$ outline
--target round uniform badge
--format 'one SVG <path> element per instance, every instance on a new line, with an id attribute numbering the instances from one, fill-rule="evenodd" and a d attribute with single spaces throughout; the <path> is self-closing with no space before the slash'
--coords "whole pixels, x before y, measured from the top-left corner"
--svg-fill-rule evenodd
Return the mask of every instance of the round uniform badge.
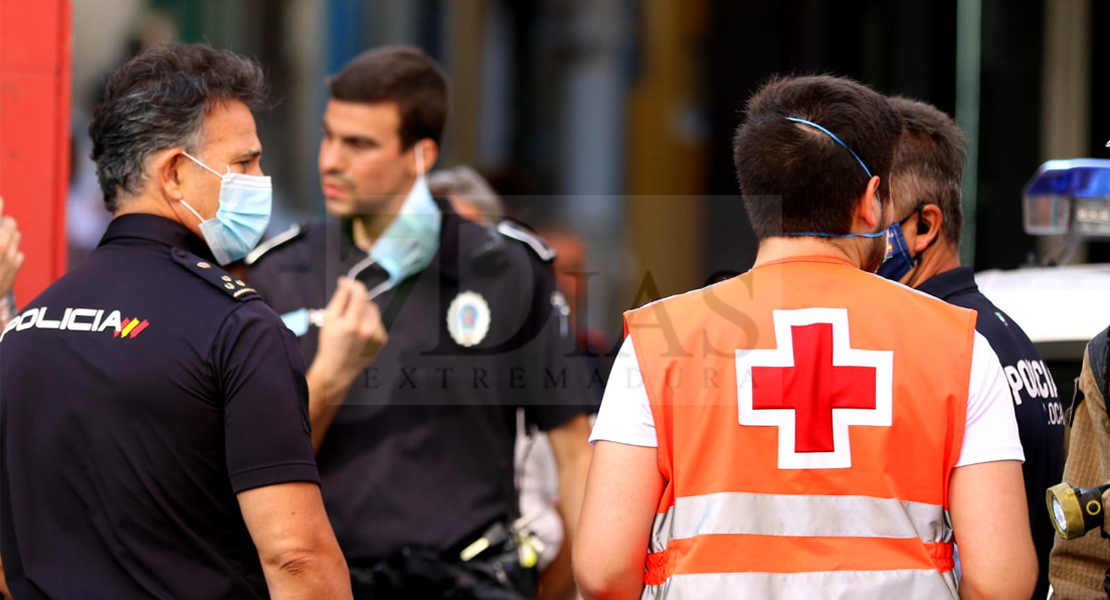
<path id="1" fill-rule="evenodd" d="M 471 347 L 480 343 L 488 333 L 491 317 L 491 313 L 488 303 L 480 294 L 472 291 L 464 291 L 457 295 L 449 306 L 447 313 L 447 324 L 448 330 L 455 342 L 464 347 Z"/>

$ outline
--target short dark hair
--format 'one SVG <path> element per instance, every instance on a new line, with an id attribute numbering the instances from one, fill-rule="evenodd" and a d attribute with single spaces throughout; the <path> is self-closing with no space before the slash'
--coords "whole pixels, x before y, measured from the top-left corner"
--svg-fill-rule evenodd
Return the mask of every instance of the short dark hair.
<path id="1" fill-rule="evenodd" d="M 964 135 L 953 119 L 933 105 L 903 97 L 893 97 L 888 100 L 902 118 L 904 127 L 895 151 L 892 172 L 898 191 L 894 198 L 896 210 L 895 218 L 903 218 L 921 204 L 937 204 L 943 216 L 941 232 L 953 247 L 959 246 L 963 223 L 962 204 L 962 172 L 967 153 Z"/>
<path id="2" fill-rule="evenodd" d="M 153 47 L 136 56 L 111 75 L 107 82 L 103 101 L 95 110 L 89 131 L 93 146 L 91 156 L 96 163 L 99 182 L 107 209 L 113 213 L 119 208 L 119 193 L 138 194 L 146 180 L 147 161 L 154 152 L 180 146 L 194 152 L 202 143 L 204 118 L 216 103 L 239 100 L 253 110 L 262 108 L 267 94 L 265 78 L 260 66 L 249 58 L 201 44 L 172 43 Z"/>
<path id="3" fill-rule="evenodd" d="M 403 149 L 407 149 L 422 139 L 431 139 L 438 145 L 443 137 L 449 113 L 449 87 L 445 73 L 430 57 L 418 48 L 407 46 L 388 46 L 364 52 L 350 62 L 336 75 L 328 79 L 327 84 L 332 98 L 342 101 L 374 104 L 388 102 L 396 103 L 401 121 L 399 135 Z"/>
<path id="4" fill-rule="evenodd" d="M 744 202 L 757 239 L 792 232 L 850 233 L 853 205 L 865 191 L 869 177 L 856 159 L 827 134 L 809 125 L 788 121 L 787 116 L 819 124 L 839 137 L 880 180 L 879 193 L 885 203 L 889 197 L 889 174 L 894 146 L 901 130 L 900 118 L 882 95 L 851 79 L 827 75 L 813 76 L 776 76 L 760 88 L 747 103 L 745 119 L 734 136 L 734 160 Z"/>

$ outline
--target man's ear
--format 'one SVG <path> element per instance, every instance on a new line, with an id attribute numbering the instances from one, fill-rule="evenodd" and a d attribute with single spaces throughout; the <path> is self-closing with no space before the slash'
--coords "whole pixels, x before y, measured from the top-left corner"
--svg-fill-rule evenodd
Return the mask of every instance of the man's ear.
<path id="1" fill-rule="evenodd" d="M 180 148 L 171 148 L 157 152 L 151 156 L 150 161 L 152 175 L 148 185 L 155 185 L 161 193 L 162 197 L 168 200 L 180 200 L 184 198 L 184 192 L 179 171 L 183 168 L 188 161 Z"/>
<path id="2" fill-rule="evenodd" d="M 943 213 L 937 205 L 933 204 L 926 204 L 920 211 L 916 228 L 916 234 L 911 251 L 915 255 L 919 254 L 935 242 L 940 235 L 943 223 Z"/>
<path id="3" fill-rule="evenodd" d="M 438 158 L 438 144 L 432 140 L 426 138 L 415 143 L 422 149 L 424 158 L 425 173 L 428 173 L 432 171 Z"/>
<path id="4" fill-rule="evenodd" d="M 885 207 L 880 204 L 886 201 L 889 205 L 888 199 L 878 198 L 876 195 L 880 181 L 877 176 L 872 176 L 863 194 L 857 200 L 855 215 L 857 221 L 863 221 L 865 232 L 871 232 L 886 224 L 883 219 L 883 211 L 890 207 Z"/>

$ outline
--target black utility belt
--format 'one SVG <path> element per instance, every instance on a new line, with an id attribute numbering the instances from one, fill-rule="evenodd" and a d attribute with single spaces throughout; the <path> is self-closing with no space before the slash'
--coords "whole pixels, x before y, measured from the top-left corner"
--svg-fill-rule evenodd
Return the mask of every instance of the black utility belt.
<path id="1" fill-rule="evenodd" d="M 497 522 L 460 553 L 443 554 L 426 548 L 406 547 L 392 555 L 381 559 L 353 560 L 348 563 L 356 600 L 368 599 L 383 600 L 418 598 L 464 600 L 526 600 L 535 596 L 535 569 L 521 564 L 520 540 L 510 533 L 512 526 Z"/>

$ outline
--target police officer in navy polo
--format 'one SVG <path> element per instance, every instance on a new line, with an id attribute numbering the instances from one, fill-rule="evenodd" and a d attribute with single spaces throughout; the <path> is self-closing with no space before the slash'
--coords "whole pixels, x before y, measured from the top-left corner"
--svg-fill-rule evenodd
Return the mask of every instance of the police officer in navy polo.
<path id="1" fill-rule="evenodd" d="M 505 222 L 494 228 L 461 218 L 445 200 L 432 198 L 424 174 L 435 162 L 448 117 L 448 84 L 440 68 L 421 51 L 408 47 L 386 47 L 362 53 L 328 82 L 331 95 L 324 115 L 319 167 L 329 220 L 290 231 L 255 250 L 249 279 L 298 336 L 309 367 L 310 411 L 327 510 L 351 569 L 355 598 L 521 598 L 533 595 L 528 578 L 535 550 L 518 513 L 513 464 L 517 406 L 522 406 L 533 425 L 548 432 L 559 471 L 562 508 L 572 533 L 576 526 L 590 453 L 589 425 L 582 406 L 591 393 L 583 364 L 576 362 L 564 299 L 557 289 L 550 265 L 553 255 L 536 235 Z M 361 350 L 379 314 L 389 338 L 375 358 Z"/>
<path id="2" fill-rule="evenodd" d="M 1064 420 L 1058 390 L 1040 354 L 1021 328 L 986 298 L 977 288 L 971 267 L 960 266 L 959 246 L 962 223 L 961 192 L 962 169 L 966 154 L 962 133 L 950 117 L 929 104 L 898 97 L 889 99 L 892 106 L 902 115 L 904 127 L 892 168 L 892 194 L 899 227 L 891 227 L 888 243 L 888 258 L 877 273 L 961 307 L 978 311 L 976 330 L 988 340 L 999 359 L 1012 394 L 1024 456 L 1023 475 L 1039 572 L 1034 599 L 1044 599 L 1048 593 L 1048 560 L 1055 534 L 1044 506 L 1046 489 L 1062 480 Z"/>
<path id="3" fill-rule="evenodd" d="M 11 596 L 20 600 L 351 598 L 347 569 L 324 510 L 311 443 L 303 365 L 295 340 L 256 292 L 220 268 L 248 253 L 270 220 L 271 185 L 260 169 L 261 148 L 251 111 L 266 99 L 262 70 L 251 60 L 202 45 L 168 45 L 145 51 L 112 74 L 90 129 L 101 188 L 113 220 L 97 250 L 81 266 L 47 289 L 4 329 L 0 344 L 0 550 Z"/>

